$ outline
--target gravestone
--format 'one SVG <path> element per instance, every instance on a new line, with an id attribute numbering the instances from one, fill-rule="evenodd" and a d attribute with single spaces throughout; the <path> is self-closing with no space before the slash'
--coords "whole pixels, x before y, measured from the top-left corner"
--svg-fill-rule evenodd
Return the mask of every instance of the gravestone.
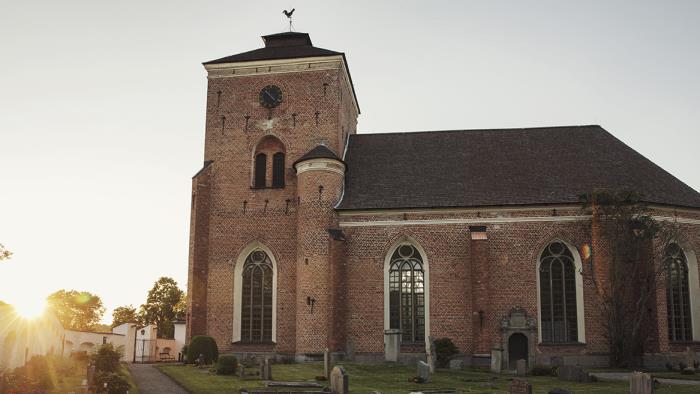
<path id="1" fill-rule="evenodd" d="M 654 391 L 653 380 L 651 379 L 651 375 L 644 373 L 634 371 L 636 372 L 631 373 L 629 378 L 630 386 L 630 394 L 652 394 Z"/>
<path id="2" fill-rule="evenodd" d="M 396 362 L 398 361 L 400 350 L 400 343 L 401 335 L 402 331 L 398 329 L 390 329 L 384 331 L 385 353 L 385 361 Z"/>
<path id="3" fill-rule="evenodd" d="M 527 361 L 523 359 L 520 359 L 516 361 L 516 374 L 519 376 L 526 376 L 527 374 Z"/>
<path id="4" fill-rule="evenodd" d="M 347 374 L 342 366 L 335 366 L 331 372 L 330 377 L 330 389 L 332 394 L 349 394 L 349 380 Z"/>
<path id="5" fill-rule="evenodd" d="M 433 373 L 435 372 L 437 358 L 434 337 L 430 336 L 428 338 L 427 347 L 428 345 L 427 354 L 427 362 L 430 368 L 430 372 Z"/>
<path id="6" fill-rule="evenodd" d="M 459 370 L 463 369 L 464 364 L 464 360 L 460 359 L 462 358 L 457 358 L 449 361 L 449 368 L 452 370 Z"/>
<path id="7" fill-rule="evenodd" d="M 274 380 L 272 379 L 271 368 L 271 362 L 269 358 L 265 358 L 262 364 L 261 365 L 260 376 L 262 380 Z"/>
<path id="8" fill-rule="evenodd" d="M 512 379 L 510 389 L 510 394 L 532 394 L 532 385 L 528 382 L 524 380 L 520 379 Z"/>
<path id="9" fill-rule="evenodd" d="M 549 391 L 548 394 L 571 394 L 573 393 L 569 390 L 561 388 L 554 388 Z"/>
<path id="10" fill-rule="evenodd" d="M 239 377 L 244 378 L 246 376 L 245 365 L 241 364 L 239 364 L 239 368 L 238 369 L 239 373 Z"/>
<path id="11" fill-rule="evenodd" d="M 589 382 L 592 380 L 589 374 L 583 370 L 583 368 L 579 366 L 567 365 L 561 365 L 558 370 L 558 379 L 564 381 L 585 382 Z"/>
<path id="12" fill-rule="evenodd" d="M 417 374 L 418 378 L 420 378 L 422 383 L 426 383 L 430 381 L 431 373 L 430 366 L 426 363 L 422 361 L 418 361 L 417 364 Z"/>
<path id="13" fill-rule="evenodd" d="M 496 373 L 500 373 L 501 371 L 502 359 L 502 350 L 500 349 L 492 349 L 491 354 L 491 372 Z"/>
<path id="14" fill-rule="evenodd" d="M 331 367 L 331 360 L 330 353 L 328 348 L 327 347 L 324 351 L 324 375 L 326 379 L 330 379 Z"/>

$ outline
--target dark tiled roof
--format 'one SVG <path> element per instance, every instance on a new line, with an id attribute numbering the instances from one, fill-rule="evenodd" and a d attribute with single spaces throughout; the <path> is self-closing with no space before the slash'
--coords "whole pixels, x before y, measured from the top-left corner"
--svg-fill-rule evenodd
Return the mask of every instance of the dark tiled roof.
<path id="1" fill-rule="evenodd" d="M 373 209 L 490 206 L 578 203 L 580 194 L 600 189 L 636 191 L 643 194 L 645 202 L 679 206 L 700 208 L 700 194 L 626 145 L 599 126 L 571 126 L 542 128 L 371 134 L 351 135 L 345 160 L 346 172 L 344 197 L 337 209 Z"/>
<path id="2" fill-rule="evenodd" d="M 323 145 L 318 145 L 298 159 L 293 163 L 294 165 L 305 160 L 321 158 L 325 158 L 338 160 L 342 162 L 342 160 L 331 150 L 327 146 Z"/>
<path id="3" fill-rule="evenodd" d="M 314 47 L 307 33 L 289 32 L 269 35 L 262 37 L 266 47 L 237 54 L 206 62 L 204 64 L 214 64 L 238 62 L 295 58 L 326 56 L 343 55 L 343 53 L 321 48 Z"/>

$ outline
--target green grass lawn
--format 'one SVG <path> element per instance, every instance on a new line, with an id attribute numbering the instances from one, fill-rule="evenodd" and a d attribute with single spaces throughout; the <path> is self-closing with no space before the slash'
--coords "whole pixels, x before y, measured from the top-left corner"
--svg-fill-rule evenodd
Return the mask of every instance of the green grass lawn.
<path id="1" fill-rule="evenodd" d="M 463 393 L 508 393 L 511 376 L 473 370 L 461 371 L 438 370 L 433 376 L 431 383 L 425 384 L 412 383 L 407 381 L 417 373 L 415 367 L 392 364 L 366 364 L 342 363 L 349 375 L 351 393 L 368 393 L 372 391 L 378 391 L 384 394 L 399 393 L 404 394 L 425 389 L 454 388 Z M 264 386 L 256 379 L 245 380 L 232 376 L 218 376 L 205 369 L 200 369 L 193 366 L 164 365 L 157 367 L 171 377 L 193 394 L 238 393 L 241 388 L 259 388 Z M 583 383 L 563 382 L 551 377 L 526 377 L 532 383 L 535 393 L 546 393 L 553 388 L 559 387 L 568 389 L 575 393 L 629 393 L 628 382 L 607 382 Z M 273 376 L 275 380 L 292 381 L 313 380 L 315 376 L 323 375 L 322 363 L 305 363 L 303 364 L 273 364 Z M 700 387 L 675 385 L 659 388 L 656 393 L 697 393 Z M 329 382 L 319 382 L 324 385 Z"/>

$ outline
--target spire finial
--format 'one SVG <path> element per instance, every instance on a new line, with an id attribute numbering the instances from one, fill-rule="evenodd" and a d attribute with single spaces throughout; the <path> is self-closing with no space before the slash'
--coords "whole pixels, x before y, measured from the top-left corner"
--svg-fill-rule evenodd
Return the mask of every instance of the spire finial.
<path id="1" fill-rule="evenodd" d="M 292 16 L 295 10 L 293 7 L 291 11 L 283 10 L 283 14 L 288 18 L 289 22 L 289 31 L 291 32 L 293 31 Z"/>

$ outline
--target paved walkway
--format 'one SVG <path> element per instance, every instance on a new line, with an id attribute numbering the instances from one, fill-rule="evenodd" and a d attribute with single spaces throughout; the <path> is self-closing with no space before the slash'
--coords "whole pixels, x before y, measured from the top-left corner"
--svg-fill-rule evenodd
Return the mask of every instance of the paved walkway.
<path id="1" fill-rule="evenodd" d="M 628 381 L 630 373 L 620 372 L 596 372 L 590 374 L 597 378 L 603 380 L 617 380 Z M 692 385 L 700 385 L 700 381 L 696 380 L 670 379 L 666 378 L 654 378 L 663 384 Z"/>
<path id="2" fill-rule="evenodd" d="M 166 375 L 161 372 L 151 364 L 127 364 L 129 370 L 141 394 L 187 394 L 189 393 L 185 390 Z"/>

